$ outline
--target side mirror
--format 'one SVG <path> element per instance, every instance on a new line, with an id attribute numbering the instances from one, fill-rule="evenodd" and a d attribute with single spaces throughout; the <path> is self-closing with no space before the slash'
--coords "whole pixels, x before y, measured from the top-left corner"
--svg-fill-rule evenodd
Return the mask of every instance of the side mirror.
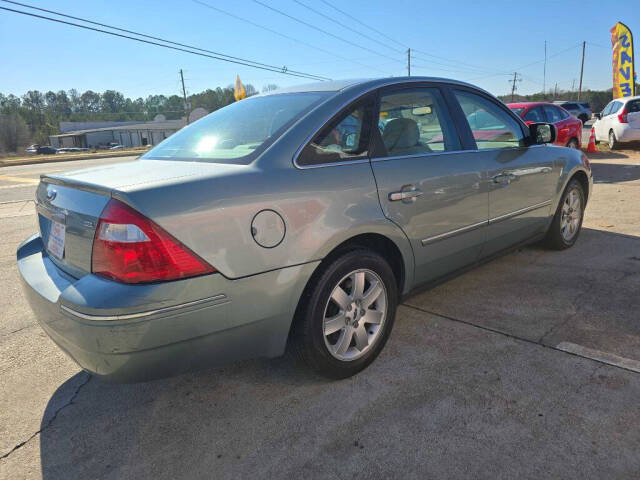
<path id="1" fill-rule="evenodd" d="M 531 144 L 540 144 L 553 143 L 556 139 L 556 129 L 554 125 L 547 123 L 533 123 L 529 126 L 530 132 Z"/>
<path id="2" fill-rule="evenodd" d="M 601 119 L 601 113 L 594 113 L 593 115 L 595 119 Z"/>

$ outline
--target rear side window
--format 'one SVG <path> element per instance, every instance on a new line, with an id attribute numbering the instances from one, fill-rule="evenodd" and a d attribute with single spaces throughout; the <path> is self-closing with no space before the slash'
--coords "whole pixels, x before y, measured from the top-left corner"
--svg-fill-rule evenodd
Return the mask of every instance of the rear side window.
<path id="1" fill-rule="evenodd" d="M 297 163 L 302 166 L 325 164 L 368 158 L 369 148 L 369 129 L 373 108 L 373 100 L 367 99 L 349 108 L 329 123 L 303 148 L 297 159 Z"/>
<path id="2" fill-rule="evenodd" d="M 519 124 L 506 112 L 495 103 L 480 95 L 465 91 L 456 90 L 455 95 L 465 115 L 478 149 L 499 148 L 510 148 L 524 146 L 524 136 Z"/>
<path id="3" fill-rule="evenodd" d="M 560 109 L 556 107 L 548 105 L 543 106 L 547 119 L 547 121 L 551 123 L 555 123 L 561 121 L 562 117 L 560 113 Z"/>
<path id="4" fill-rule="evenodd" d="M 544 122 L 545 120 L 542 111 L 540 107 L 535 107 L 531 109 L 530 109 L 525 115 L 523 119 L 526 121 L 539 122 Z"/>
<path id="5" fill-rule="evenodd" d="M 401 156 L 455 150 L 460 150 L 459 140 L 446 111 L 439 90 L 431 88 L 417 88 L 415 89 L 405 89 L 381 95 L 380 100 L 380 107 L 377 124 L 387 156 Z"/>

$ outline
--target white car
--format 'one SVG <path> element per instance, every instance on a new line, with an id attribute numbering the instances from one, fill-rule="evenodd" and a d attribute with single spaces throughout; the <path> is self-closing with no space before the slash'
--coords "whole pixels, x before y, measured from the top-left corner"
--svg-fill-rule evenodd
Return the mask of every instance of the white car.
<path id="1" fill-rule="evenodd" d="M 611 149 L 619 148 L 620 144 L 635 141 L 640 141 L 640 96 L 635 96 L 616 99 L 610 102 L 603 110 L 600 114 L 596 114 L 598 119 L 594 124 L 595 136 L 596 142 L 607 142 Z"/>

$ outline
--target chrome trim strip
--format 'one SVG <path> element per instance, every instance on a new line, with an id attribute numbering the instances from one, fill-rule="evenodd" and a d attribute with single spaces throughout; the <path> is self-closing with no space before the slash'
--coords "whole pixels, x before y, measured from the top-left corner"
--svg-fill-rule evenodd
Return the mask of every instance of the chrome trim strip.
<path id="1" fill-rule="evenodd" d="M 351 165 L 365 163 L 369 163 L 369 158 L 361 158 L 363 159 L 349 160 L 341 161 L 326 163 L 310 165 L 303 165 L 301 166 L 295 163 L 296 168 L 301 169 L 311 169 L 329 167 L 336 166 Z M 296 159 L 297 162 L 297 156 Z"/>
<path id="2" fill-rule="evenodd" d="M 94 315 L 82 313 L 72 309 L 64 305 L 60 305 L 60 308 L 64 311 L 74 316 L 85 320 L 98 321 L 106 321 L 129 320 L 147 317 L 153 315 L 166 313 L 177 310 L 216 301 L 223 300 L 227 298 L 225 294 L 221 294 L 202 299 L 168 307 L 152 310 L 132 314 L 120 315 Z"/>
<path id="3" fill-rule="evenodd" d="M 439 152 L 426 152 L 417 154 L 405 155 L 401 155 L 382 157 L 376 157 L 371 159 L 371 162 L 378 162 L 391 160 L 402 159 L 408 159 L 429 156 L 427 157 L 454 154 L 458 154 L 472 152 L 472 150 L 465 150 L 461 149 L 459 150 L 451 150 Z"/>
<path id="4" fill-rule="evenodd" d="M 528 212 L 534 210 L 547 206 L 551 204 L 551 199 L 543 202 L 527 207 L 496 217 L 489 219 L 489 224 L 491 224 L 517 216 Z"/>
<path id="5" fill-rule="evenodd" d="M 423 246 L 455 235 L 468 232 L 484 226 L 488 226 L 488 221 L 483 221 L 477 223 L 468 225 L 463 227 L 446 232 L 430 237 L 424 238 L 421 242 Z"/>

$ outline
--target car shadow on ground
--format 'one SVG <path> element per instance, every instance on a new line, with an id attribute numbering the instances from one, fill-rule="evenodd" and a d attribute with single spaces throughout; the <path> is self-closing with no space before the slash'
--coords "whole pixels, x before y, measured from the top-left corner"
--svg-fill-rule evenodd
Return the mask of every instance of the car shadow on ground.
<path id="1" fill-rule="evenodd" d="M 331 381 L 315 374 L 290 355 L 275 359 L 260 359 L 138 384 L 114 384 L 80 371 L 59 387 L 48 402 L 41 424 L 40 447 L 42 475 L 44 479 L 136 477 L 130 473 L 119 470 L 121 466 L 135 464 L 135 455 L 142 455 L 148 462 L 154 448 L 162 449 L 164 438 L 183 439 L 180 443 L 191 444 L 190 432 L 197 431 L 203 423 L 227 419 L 241 423 L 241 416 L 254 417 L 282 415 L 288 408 L 280 396 L 287 392 L 303 389 L 318 393 L 330 389 Z M 159 418 L 158 411 L 182 412 L 174 418 Z M 83 458 L 83 452 L 100 452 L 100 460 Z M 229 453 L 222 448 L 218 458 Z M 258 406 L 266 407 L 263 412 Z"/>
<path id="2" fill-rule="evenodd" d="M 640 258 L 632 255 L 640 250 L 640 237 L 585 228 L 576 247 L 562 252 L 549 251 L 537 245 L 524 248 L 471 271 L 429 291 L 409 298 L 402 318 L 381 358 L 365 373 L 338 383 L 319 377 L 288 356 L 272 360 L 257 360 L 146 383 L 128 385 L 110 384 L 81 371 L 59 387 L 48 402 L 41 425 L 40 448 L 42 475 L 44 479 L 201 476 L 206 465 L 221 465 L 229 476 L 242 477 L 241 471 L 262 471 L 260 454 L 282 455 L 283 461 L 295 465 L 296 459 L 286 455 L 287 450 L 314 452 L 314 435 L 341 437 L 340 431 L 360 428 L 350 423 L 334 427 L 332 415 L 339 420 L 342 415 L 359 425 L 370 421 L 367 411 L 381 391 L 399 391 L 395 411 L 424 407 L 405 402 L 402 391 L 424 383 L 431 390 L 448 377 L 441 370 L 451 368 L 459 375 L 469 375 L 470 385 L 456 383 L 456 390 L 465 400 L 477 394 L 478 388 L 502 391 L 491 383 L 476 385 L 479 377 L 497 366 L 474 372 L 475 365 L 501 361 L 501 347 L 492 343 L 483 348 L 477 335 L 487 335 L 482 329 L 447 332 L 451 324 L 438 326 L 417 311 L 422 308 L 533 342 L 555 345 L 564 340 L 615 352 L 614 340 L 624 341 L 631 350 L 640 346 L 640 331 L 629 313 L 640 309 L 637 296 L 632 297 L 640 274 Z M 526 369 L 531 359 L 517 356 L 511 370 Z M 333 454 L 341 455 L 346 445 L 359 453 L 358 438 L 354 437 Z M 405 435 L 393 431 L 394 419 L 389 419 L 389 436 L 399 443 Z M 573 393 L 577 385 L 571 385 L 574 366 L 568 366 L 565 381 Z M 468 413 L 474 418 L 486 406 L 484 399 Z M 504 292 L 509 290 L 519 307 L 504 301 Z M 423 425 L 438 424 L 437 417 L 428 414 Z M 522 345 L 508 347 L 510 353 L 523 351 Z M 456 345 L 473 345 L 472 350 L 456 350 Z M 503 342 L 506 337 L 494 335 L 492 342 Z M 478 361 L 476 348 L 488 357 Z M 288 443 L 291 437 L 309 445 Z M 536 394 L 523 387 L 524 396 Z M 355 404 L 364 413 L 352 413 Z M 496 436 L 484 424 L 490 439 Z M 557 363 L 548 373 L 560 371 Z M 430 367 L 432 361 L 441 362 L 439 366 Z M 484 298 L 480 306 L 473 298 Z"/>

